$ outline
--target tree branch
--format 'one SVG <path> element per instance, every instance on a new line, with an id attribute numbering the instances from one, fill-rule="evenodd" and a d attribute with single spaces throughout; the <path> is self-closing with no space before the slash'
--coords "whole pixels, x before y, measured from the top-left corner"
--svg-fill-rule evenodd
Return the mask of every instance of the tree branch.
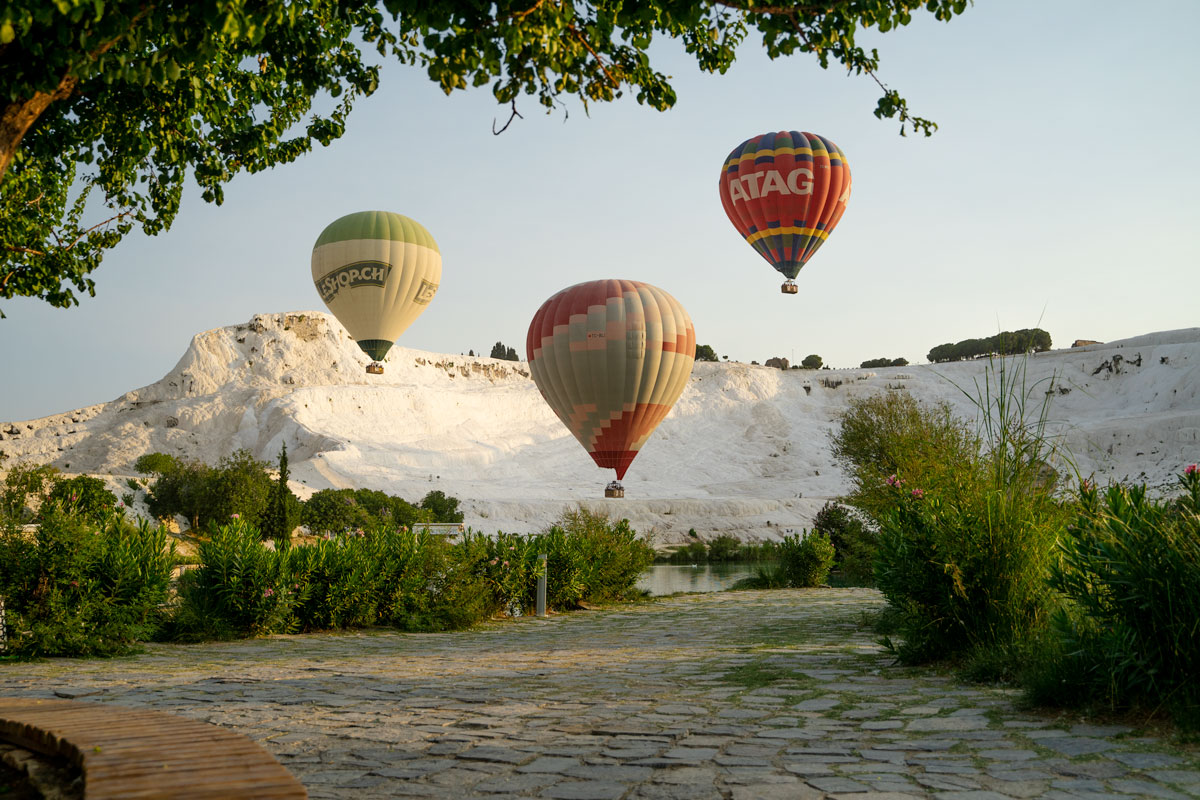
<path id="1" fill-rule="evenodd" d="M 515 98 L 511 101 L 511 114 L 506 124 L 497 131 L 496 128 L 496 122 L 494 118 L 492 129 L 493 135 L 499 135 L 505 131 L 510 125 L 514 118 L 523 118 L 516 109 Z"/>
<path id="2" fill-rule="evenodd" d="M 620 88 L 620 83 L 612 75 L 603 61 L 574 25 L 571 25 L 567 27 L 577 39 L 597 62 L 604 74 L 612 84 L 614 88 Z"/>

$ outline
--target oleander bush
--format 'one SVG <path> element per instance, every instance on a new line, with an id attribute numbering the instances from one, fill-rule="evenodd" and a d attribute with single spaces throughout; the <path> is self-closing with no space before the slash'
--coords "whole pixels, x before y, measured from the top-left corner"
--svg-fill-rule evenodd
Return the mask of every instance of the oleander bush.
<path id="1" fill-rule="evenodd" d="M 386 625 L 405 630 L 448 630 L 472 625 L 500 611 L 527 611 L 535 605 L 540 552 L 548 555 L 548 606 L 561 610 L 575 607 L 581 601 L 606 601 L 636 596 L 636 580 L 649 564 L 653 553 L 624 520 L 613 523 L 602 515 L 580 509 L 565 512 L 558 523 L 536 538 L 499 533 L 494 538 L 469 532 L 456 542 L 422 531 L 374 526 L 275 550 L 266 546 L 253 526 L 240 520 L 214 528 L 199 550 L 200 567 L 186 573 L 179 584 L 180 603 L 169 636 L 183 641 Z"/>
<path id="2" fill-rule="evenodd" d="M 174 552 L 164 528 L 146 523 L 135 524 L 112 512 L 99 521 L 52 504 L 44 509 L 35 531 L 27 532 L 11 521 L 0 526 L 0 596 L 4 597 L 8 638 L 5 654 L 22 658 L 52 656 L 109 656 L 132 652 L 138 642 L 152 638 L 163 623 Z"/>
<path id="3" fill-rule="evenodd" d="M 1048 704 L 1094 704 L 1116 709 L 1137 705 L 1151 710 L 1165 708 L 1188 727 L 1200 727 L 1200 549 L 1200 469 L 1191 464 L 1179 478 L 1183 494 L 1172 500 L 1149 499 L 1144 486 L 1113 485 L 1103 492 L 1084 482 L 1079 491 L 1079 511 L 1060 543 L 1061 559 L 1050 567 L 1050 585 L 1068 599 L 1053 618 L 1054 638 L 1041 652 L 1042 658 L 1026 673 L 1025 682 L 1033 700 Z"/>
<path id="4" fill-rule="evenodd" d="M 73 478 L 56 480 L 46 498 L 43 508 L 56 506 L 70 510 L 76 514 L 99 524 L 114 512 L 117 504 L 117 496 L 107 489 L 103 480 L 89 476 L 81 475 Z"/>
<path id="5" fill-rule="evenodd" d="M 989 369 L 973 397 L 983 416 L 978 435 L 950 416 L 947 408 L 923 409 L 900 393 L 891 393 L 853 404 L 834 440 L 840 456 L 849 462 L 854 487 L 847 500 L 879 523 L 878 551 L 874 566 L 875 582 L 898 616 L 900 640 L 892 645 L 902 662 L 917 663 L 940 659 L 959 660 L 979 678 L 1012 677 L 1029 649 L 1046 635 L 1050 615 L 1059 602 L 1046 581 L 1056 542 L 1070 518 L 1072 504 L 1057 499 L 1047 465 L 1054 455 L 1054 444 L 1045 436 L 1046 405 L 1036 414 L 1027 414 L 1026 401 L 1036 390 L 1025 383 L 1023 362 L 1000 361 Z"/>

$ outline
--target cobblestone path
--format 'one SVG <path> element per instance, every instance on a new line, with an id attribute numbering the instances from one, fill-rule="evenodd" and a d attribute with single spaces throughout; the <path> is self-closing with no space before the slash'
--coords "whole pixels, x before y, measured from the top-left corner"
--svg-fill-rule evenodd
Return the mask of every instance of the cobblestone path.
<path id="1" fill-rule="evenodd" d="M 365 633 L 283 637 L 219 644 L 150 647 L 142 656 L 109 660 L 60 660 L 0 667 L 0 693 L 11 696 L 62 696 L 162 710 L 232 728 L 257 740 L 300 778 L 314 798 L 396 797 L 716 800 L 934 797 L 952 799 L 1200 797 L 1200 764 L 1193 755 L 1119 726 L 1072 724 L 1017 709 L 1013 690 L 965 685 L 928 671 L 895 667 L 859 622 L 883 600 L 869 589 L 692 594 L 637 606 L 499 623 L 458 634 Z"/>

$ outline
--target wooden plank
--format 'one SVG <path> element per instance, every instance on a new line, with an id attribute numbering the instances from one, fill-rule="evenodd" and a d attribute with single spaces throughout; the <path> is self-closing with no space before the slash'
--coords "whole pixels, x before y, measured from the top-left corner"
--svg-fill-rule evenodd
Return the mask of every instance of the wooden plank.
<path id="1" fill-rule="evenodd" d="M 48 754 L 68 757 L 82 770 L 87 800 L 106 800 L 110 798 L 179 798 L 183 800 L 247 797 L 286 800 L 307 798 L 307 791 L 276 759 L 256 743 L 241 734 L 203 722 L 161 712 L 63 700 L 35 700 L 0 698 L 0 738 Z"/>

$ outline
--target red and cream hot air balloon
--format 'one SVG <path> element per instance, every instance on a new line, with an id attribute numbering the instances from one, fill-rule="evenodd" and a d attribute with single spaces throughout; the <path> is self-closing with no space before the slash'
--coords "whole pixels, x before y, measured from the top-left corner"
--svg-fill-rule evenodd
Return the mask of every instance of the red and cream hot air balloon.
<path id="1" fill-rule="evenodd" d="M 545 301 L 534 316 L 527 333 L 527 356 L 533 378 L 547 403 L 602 469 L 614 468 L 617 479 L 606 488 L 606 497 L 624 496 L 619 482 L 646 440 L 670 410 L 688 382 L 694 361 L 696 339 L 693 324 L 681 304 L 665 291 L 640 281 L 610 279 L 581 283 L 562 290 Z"/>
<path id="2" fill-rule="evenodd" d="M 851 191 L 851 175 L 845 155 L 833 142 L 816 134 L 792 131 L 763 134 L 746 140 L 729 154 L 722 168 L 719 185 L 721 200 L 728 217 L 738 231 L 758 253 L 787 278 L 781 289 L 785 294 L 797 293 L 794 278 L 838 224 L 845 210 Z"/>

